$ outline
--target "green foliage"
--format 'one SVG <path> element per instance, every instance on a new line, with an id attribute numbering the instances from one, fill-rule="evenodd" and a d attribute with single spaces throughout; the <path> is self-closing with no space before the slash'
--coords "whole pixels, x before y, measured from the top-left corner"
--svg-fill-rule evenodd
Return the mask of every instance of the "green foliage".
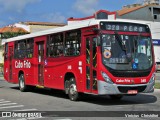
<path id="1" fill-rule="evenodd" d="M 18 36 L 26 34 L 26 33 L 20 31 L 18 32 L 6 32 L 2 34 L 2 39 L 6 39 Z"/>
<path id="2" fill-rule="evenodd" d="M 5 65 L 2 63 L 0 63 L 0 67 L 3 67 Z"/>
<path id="3" fill-rule="evenodd" d="M 160 83 L 156 82 L 155 84 L 155 88 L 158 89 L 160 89 Z"/>

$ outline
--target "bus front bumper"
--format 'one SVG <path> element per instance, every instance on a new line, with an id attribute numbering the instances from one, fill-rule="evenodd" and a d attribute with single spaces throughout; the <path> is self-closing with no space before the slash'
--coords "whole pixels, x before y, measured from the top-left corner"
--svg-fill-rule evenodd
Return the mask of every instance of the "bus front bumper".
<path id="1" fill-rule="evenodd" d="M 110 95 L 123 94 L 129 94 L 128 91 L 135 90 L 133 91 L 137 91 L 137 93 L 149 93 L 154 92 L 154 86 L 155 82 L 154 81 L 150 83 L 144 84 L 127 85 L 111 84 L 107 83 L 104 81 L 98 80 L 98 94 L 101 95 L 108 95 L 106 94 Z"/>

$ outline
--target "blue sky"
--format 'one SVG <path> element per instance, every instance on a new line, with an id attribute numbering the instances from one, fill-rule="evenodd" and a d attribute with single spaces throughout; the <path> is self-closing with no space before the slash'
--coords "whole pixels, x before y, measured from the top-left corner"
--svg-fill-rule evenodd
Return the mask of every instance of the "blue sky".
<path id="1" fill-rule="evenodd" d="M 33 21 L 44 22 L 52 22 L 65 23 L 67 18 L 72 17 L 84 17 L 88 16 L 93 15 L 94 12 L 98 10 L 103 9 L 110 11 L 114 11 L 119 10 L 125 5 L 136 3 L 139 3 L 143 0 L 0 0 L 0 27 L 2 27 L 6 25 L 13 24 L 17 22 Z"/>

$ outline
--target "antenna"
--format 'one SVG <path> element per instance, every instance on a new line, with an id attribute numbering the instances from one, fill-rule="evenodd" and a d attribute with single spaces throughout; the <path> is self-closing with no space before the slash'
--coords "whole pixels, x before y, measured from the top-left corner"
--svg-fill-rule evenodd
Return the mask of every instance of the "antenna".
<path id="1" fill-rule="evenodd" d="M 97 19 L 97 11 L 95 9 L 95 19 Z"/>

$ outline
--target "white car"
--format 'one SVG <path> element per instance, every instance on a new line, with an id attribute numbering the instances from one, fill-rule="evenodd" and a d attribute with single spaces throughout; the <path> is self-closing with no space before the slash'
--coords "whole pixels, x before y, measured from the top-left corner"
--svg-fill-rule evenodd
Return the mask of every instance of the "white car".
<path id="1" fill-rule="evenodd" d="M 160 71 L 160 62 L 156 62 L 156 72 L 159 71 Z"/>

